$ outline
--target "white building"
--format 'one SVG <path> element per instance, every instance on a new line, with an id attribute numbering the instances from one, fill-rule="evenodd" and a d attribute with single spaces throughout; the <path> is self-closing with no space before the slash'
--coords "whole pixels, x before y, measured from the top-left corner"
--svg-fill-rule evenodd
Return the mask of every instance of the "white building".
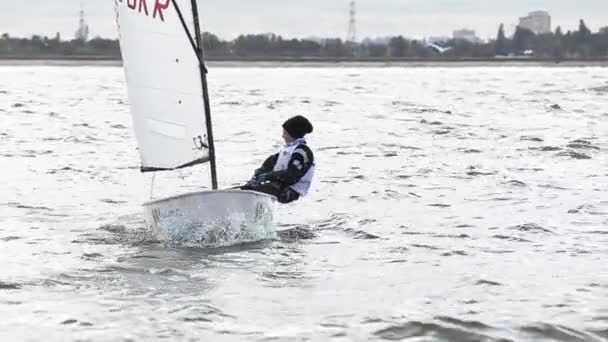
<path id="1" fill-rule="evenodd" d="M 88 40 L 89 32 L 89 28 L 87 24 L 86 25 L 84 10 L 81 9 L 80 13 L 79 26 L 76 32 L 75 31 L 75 36 L 76 40 L 79 40 L 85 42 Z"/>
<path id="2" fill-rule="evenodd" d="M 527 29 L 537 34 L 543 34 L 551 32 L 551 18 L 548 12 L 544 11 L 535 11 L 530 13 L 525 17 L 521 17 L 519 20 L 519 27 Z"/>
<path id="3" fill-rule="evenodd" d="M 453 38 L 456 40 L 466 40 L 473 43 L 477 43 L 481 41 L 476 35 L 476 33 L 474 30 L 466 29 L 461 29 L 459 30 L 455 30 L 453 33 Z"/>

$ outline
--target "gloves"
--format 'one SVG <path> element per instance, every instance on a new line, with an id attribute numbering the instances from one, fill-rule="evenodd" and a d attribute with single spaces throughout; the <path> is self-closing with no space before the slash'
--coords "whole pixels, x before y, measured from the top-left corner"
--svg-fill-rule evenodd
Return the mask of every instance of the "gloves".
<path id="1" fill-rule="evenodd" d="M 270 174 L 268 173 L 257 173 L 252 176 L 252 177 L 247 183 L 247 185 L 253 186 L 257 185 L 270 181 Z"/>
<path id="2" fill-rule="evenodd" d="M 274 171 L 264 173 L 256 171 L 253 176 L 248 183 L 253 184 L 261 184 L 269 182 L 281 182 L 281 180 L 282 172 L 272 172 Z"/>
<path id="3" fill-rule="evenodd" d="M 256 182 L 261 184 L 267 182 L 271 180 L 270 173 L 262 173 L 264 174 L 260 174 L 256 176 L 254 176 L 255 183 Z"/>

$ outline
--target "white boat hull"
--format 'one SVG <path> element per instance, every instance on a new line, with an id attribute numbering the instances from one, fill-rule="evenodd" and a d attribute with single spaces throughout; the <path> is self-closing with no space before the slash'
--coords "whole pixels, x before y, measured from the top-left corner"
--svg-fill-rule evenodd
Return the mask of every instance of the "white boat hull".
<path id="1" fill-rule="evenodd" d="M 146 223 L 158 240 L 172 244 L 202 246 L 223 246 L 232 244 L 276 238 L 276 231 L 274 225 L 274 207 L 276 199 L 272 196 L 252 191 L 230 190 L 206 191 L 190 193 L 144 203 Z"/>

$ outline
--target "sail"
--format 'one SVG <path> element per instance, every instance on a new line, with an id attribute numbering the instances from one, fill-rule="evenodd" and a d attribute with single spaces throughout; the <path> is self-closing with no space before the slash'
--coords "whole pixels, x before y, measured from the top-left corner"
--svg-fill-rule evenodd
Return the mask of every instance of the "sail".
<path id="1" fill-rule="evenodd" d="M 142 171 L 170 170 L 194 165 L 209 161 L 209 154 L 199 62 L 196 54 L 171 0 L 115 0 L 115 6 L 120 44 L 134 129 L 142 165 Z M 190 0 L 175 0 L 192 35 L 194 35 L 193 12 Z"/>

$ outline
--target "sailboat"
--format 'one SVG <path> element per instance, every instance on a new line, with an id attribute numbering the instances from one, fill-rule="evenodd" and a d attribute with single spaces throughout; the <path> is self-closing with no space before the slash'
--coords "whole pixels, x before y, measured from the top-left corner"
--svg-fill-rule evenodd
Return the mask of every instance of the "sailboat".
<path id="1" fill-rule="evenodd" d="M 166 198 L 148 201 L 143 204 L 145 221 L 160 240 L 171 241 L 180 240 L 214 242 L 222 240 L 249 240 L 273 234 L 273 211 L 276 200 L 273 196 L 251 191 L 218 189 L 216 164 L 206 67 L 196 0 L 115 0 L 118 31 L 131 115 L 143 173 L 165 172 L 209 164 L 212 190 L 185 193 Z"/>

